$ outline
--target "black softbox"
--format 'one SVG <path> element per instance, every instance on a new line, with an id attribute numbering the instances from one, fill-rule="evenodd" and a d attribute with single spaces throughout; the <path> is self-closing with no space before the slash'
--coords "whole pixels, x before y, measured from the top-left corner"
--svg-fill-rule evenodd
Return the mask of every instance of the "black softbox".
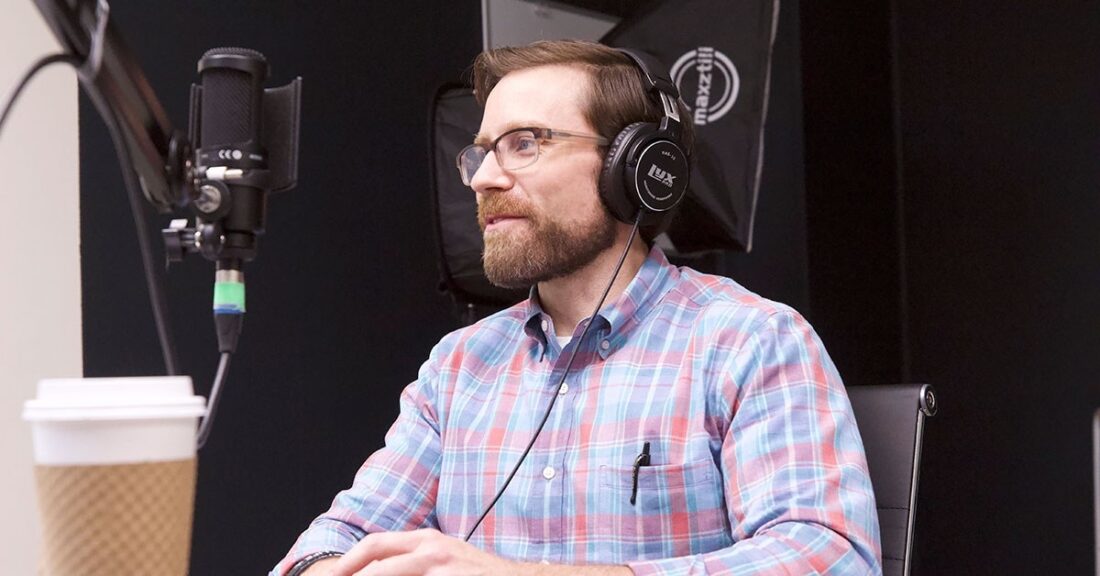
<path id="1" fill-rule="evenodd" d="M 432 195 L 436 234 L 440 258 L 441 288 L 452 296 L 468 320 L 473 320 L 484 312 L 502 308 L 519 301 L 527 296 L 527 290 L 507 290 L 494 286 L 486 279 L 481 262 L 483 242 L 476 218 L 476 200 L 474 192 L 462 183 L 456 164 L 456 156 L 463 148 L 471 143 L 480 125 L 481 111 L 470 88 L 455 84 L 446 84 L 437 91 L 433 104 L 430 123 L 432 160 Z"/>
<path id="2" fill-rule="evenodd" d="M 665 237 L 658 240 L 673 257 L 710 251 L 749 251 L 752 246 L 753 221 L 760 182 L 771 57 L 779 6 L 778 0 L 666 0 L 649 2 L 605 35 L 602 41 L 607 45 L 636 48 L 651 53 L 665 63 L 692 115 L 696 136 L 691 187 Z M 473 193 L 461 183 L 455 164 L 455 155 L 471 141 L 480 124 L 481 112 L 469 88 L 449 84 L 440 89 L 435 98 L 430 126 L 433 169 L 433 195 L 441 263 L 442 285 L 464 309 L 469 305 L 493 310 L 524 299 L 526 292 L 497 289 L 485 279 L 480 260 L 482 241 L 476 222 L 476 205 Z"/>

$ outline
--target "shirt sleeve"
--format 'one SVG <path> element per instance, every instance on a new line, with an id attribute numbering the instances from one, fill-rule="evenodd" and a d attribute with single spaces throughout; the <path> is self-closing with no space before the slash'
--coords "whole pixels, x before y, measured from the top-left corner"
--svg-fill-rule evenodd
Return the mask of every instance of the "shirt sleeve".
<path id="1" fill-rule="evenodd" d="M 434 402 L 434 387 L 438 374 L 431 359 L 422 366 L 418 379 L 406 387 L 401 395 L 399 416 L 387 433 L 384 446 L 369 457 L 357 472 L 352 486 L 337 495 L 328 511 L 317 517 L 301 535 L 285 557 L 270 572 L 270 576 L 283 576 L 300 560 L 316 552 L 324 551 L 347 552 L 368 533 L 384 531 L 402 531 L 437 526 L 435 510 L 440 464 L 440 429 Z"/>
<path id="2" fill-rule="evenodd" d="M 791 309 L 772 314 L 744 337 L 730 330 L 727 336 L 734 351 L 725 363 L 711 398 L 729 414 L 720 452 L 725 498 L 734 545 L 704 554 L 627 564 L 637 576 L 741 574 L 765 575 L 796 574 L 882 574 L 877 513 L 861 438 L 840 376 L 809 324 Z"/>

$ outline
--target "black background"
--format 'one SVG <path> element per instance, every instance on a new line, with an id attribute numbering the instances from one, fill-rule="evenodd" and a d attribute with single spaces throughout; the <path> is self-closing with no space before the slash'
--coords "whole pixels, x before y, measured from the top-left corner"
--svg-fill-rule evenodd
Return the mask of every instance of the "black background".
<path id="1" fill-rule="evenodd" d="M 723 254 L 701 263 L 802 311 L 814 322 L 849 385 L 928 380 L 940 392 L 941 412 L 926 428 L 915 574 L 1087 573 L 1092 566 L 1088 419 L 1100 400 L 1100 297 L 1100 198 L 1100 43 L 1100 9 L 1092 1 L 1004 4 L 841 1 L 782 3 L 774 65 L 764 173 L 753 254 Z M 271 567 L 377 446 L 397 410 L 397 395 L 440 336 L 459 326 L 448 299 L 439 293 L 428 198 L 427 110 L 436 85 L 460 76 L 481 46 L 480 2 L 163 2 L 112 5 L 112 14 L 176 126 L 186 126 L 187 89 L 203 51 L 223 44 L 250 47 L 267 54 L 276 86 L 299 74 L 305 78 L 299 188 L 270 198 L 268 226 L 257 261 L 247 267 L 249 313 L 211 441 L 201 455 L 191 572 L 202 575 L 260 573 Z M 86 100 L 81 103 L 81 206 L 85 363 L 86 376 L 152 374 L 162 370 L 128 209 L 107 133 Z M 210 309 L 212 265 L 193 259 L 168 274 L 172 316 L 185 372 L 206 395 L 217 358 Z M 158 230 L 168 218 L 148 215 Z"/>
<path id="2" fill-rule="evenodd" d="M 1100 40 L 1100 6 L 1089 1 L 1023 2 L 894 2 L 802 2 L 800 10 L 812 318 L 849 385 L 896 379 L 931 382 L 939 391 L 940 413 L 926 425 L 914 568 L 916 574 L 1088 574 L 1094 569 L 1090 473 L 1090 420 L 1100 401 L 1100 296 L 1100 161 Z"/>

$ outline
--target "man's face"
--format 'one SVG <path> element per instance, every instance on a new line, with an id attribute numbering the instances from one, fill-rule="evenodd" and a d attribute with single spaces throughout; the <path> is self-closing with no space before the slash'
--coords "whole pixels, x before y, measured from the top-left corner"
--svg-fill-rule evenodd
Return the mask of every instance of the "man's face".
<path id="1" fill-rule="evenodd" d="M 488 155 L 470 182 L 477 195 L 479 224 L 484 234 L 484 269 L 489 280 L 499 286 L 517 288 L 568 275 L 580 269 L 613 244 L 616 230 L 615 222 L 598 197 L 597 182 L 603 163 L 597 148 L 592 142 L 571 140 L 541 141 L 538 160 L 532 165 L 516 170 L 501 169 L 494 152 Z M 596 133 L 581 114 L 583 94 L 590 81 L 585 73 L 566 66 L 543 66 L 510 73 L 500 80 L 487 99 L 478 139 L 488 144 L 510 129 L 521 127 L 540 127 L 591 135 Z"/>

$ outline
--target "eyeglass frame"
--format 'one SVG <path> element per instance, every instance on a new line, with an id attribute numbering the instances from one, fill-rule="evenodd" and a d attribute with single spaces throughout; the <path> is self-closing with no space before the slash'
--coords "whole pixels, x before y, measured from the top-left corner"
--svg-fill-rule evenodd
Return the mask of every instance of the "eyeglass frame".
<path id="1" fill-rule="evenodd" d="M 533 134 L 538 149 L 530 162 L 521 166 L 505 167 L 501 165 L 502 169 L 510 171 L 519 170 L 534 165 L 541 156 L 543 142 L 553 140 L 591 140 L 598 146 L 608 146 L 611 142 L 603 136 L 583 134 L 562 130 L 540 127 L 527 127 L 513 128 L 503 133 L 486 146 L 482 144 L 473 143 L 463 148 L 456 156 L 456 164 L 464 185 L 471 186 L 472 180 L 484 162 L 490 152 L 496 153 L 499 159 L 498 145 L 503 139 L 512 134 L 523 131 L 527 131 Z M 479 149 L 484 151 L 476 168 L 468 176 L 463 168 L 463 158 L 471 149 Z"/>

